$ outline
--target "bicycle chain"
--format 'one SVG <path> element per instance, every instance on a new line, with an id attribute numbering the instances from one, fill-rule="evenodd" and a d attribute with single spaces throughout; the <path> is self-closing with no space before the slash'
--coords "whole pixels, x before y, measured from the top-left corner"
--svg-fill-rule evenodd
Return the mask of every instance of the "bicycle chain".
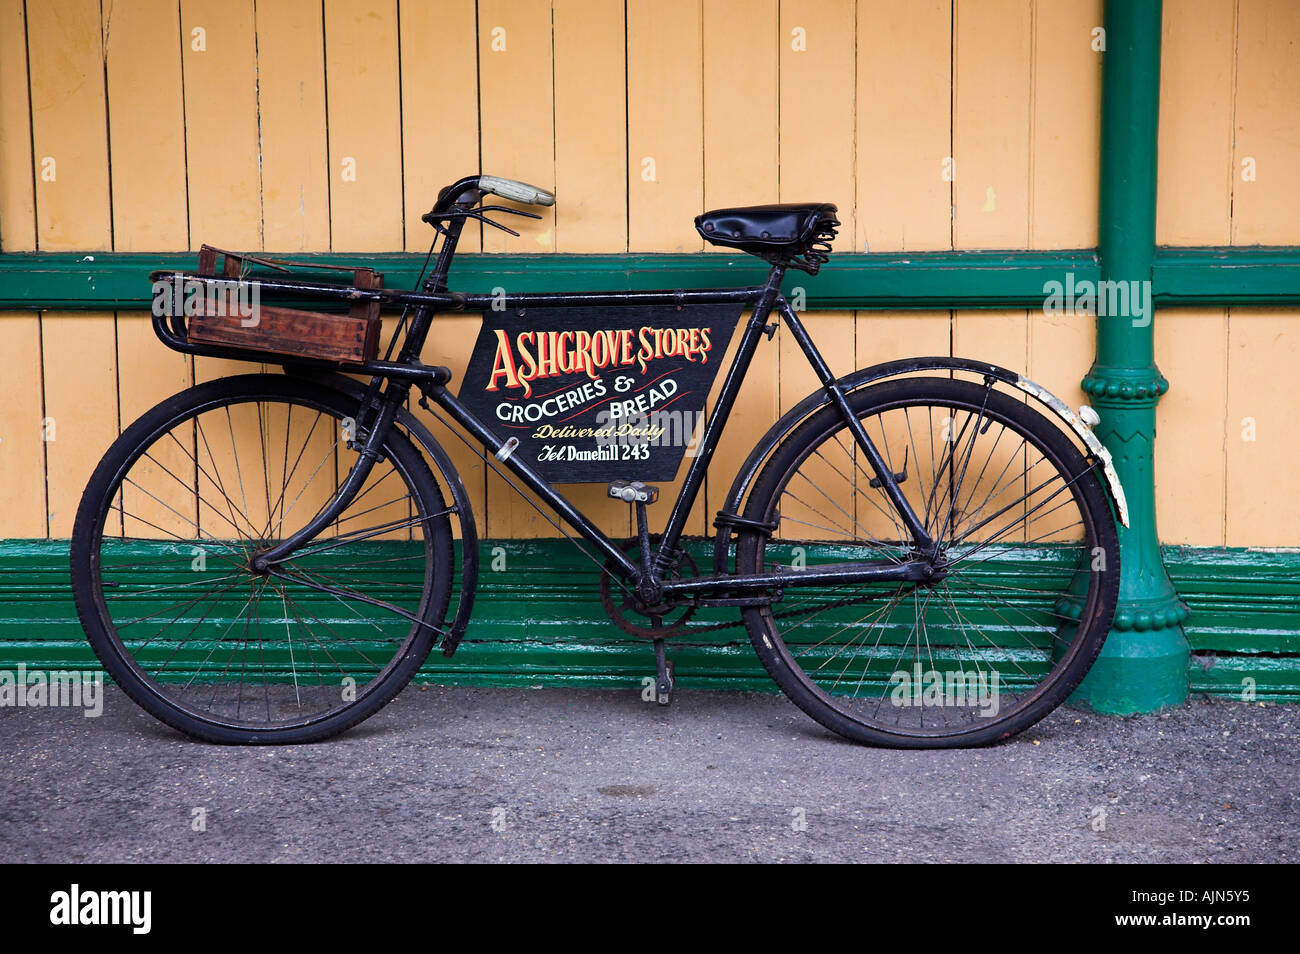
<path id="1" fill-rule="evenodd" d="M 657 630 L 637 625 L 625 619 L 614 604 L 609 583 L 612 574 L 606 568 L 602 575 L 600 590 L 601 603 L 611 621 L 623 631 L 640 638 L 670 638 L 686 631 L 686 622 L 699 606 L 687 607 L 690 611 L 677 624 Z M 859 604 L 885 598 L 886 594 L 870 594 L 844 598 L 828 603 L 818 605 L 818 612 L 850 605 Z M 692 626 L 689 632 L 702 633 L 744 627 L 744 619 L 735 621 Z M 774 620 L 790 618 L 807 611 L 798 609 L 772 614 Z M 682 537 L 685 542 L 708 542 L 712 538 L 698 537 Z"/>

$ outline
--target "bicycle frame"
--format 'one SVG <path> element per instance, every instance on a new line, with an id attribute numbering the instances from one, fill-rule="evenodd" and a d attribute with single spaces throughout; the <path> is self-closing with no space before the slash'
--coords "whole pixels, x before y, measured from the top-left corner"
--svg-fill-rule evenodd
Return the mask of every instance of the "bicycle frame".
<path id="1" fill-rule="evenodd" d="M 290 558 L 328 526 L 345 510 L 368 478 L 388 430 L 414 385 L 519 479 L 606 559 L 613 572 L 640 587 L 649 583 L 655 595 L 687 596 L 716 590 L 745 591 L 794 586 L 875 581 L 923 581 L 936 578 L 933 541 L 903 493 L 893 473 L 848 404 L 847 398 L 798 316 L 779 291 L 786 267 L 774 264 L 764 285 L 729 289 L 610 292 L 530 293 L 505 296 L 504 307 L 742 303 L 751 309 L 738 346 L 651 563 L 647 573 L 523 458 L 510 453 L 504 440 L 446 389 L 452 377 L 447 368 L 424 366 L 419 357 L 437 311 L 485 311 L 503 304 L 500 296 L 453 293 L 446 289 L 446 279 L 464 222 L 459 219 L 442 229 L 445 236 L 435 267 L 422 292 L 368 291 L 300 281 L 257 279 L 261 291 L 353 302 L 368 300 L 415 309 L 397 360 L 369 361 L 354 370 L 372 377 L 359 417 L 375 401 L 375 418 L 367 424 L 358 460 L 330 504 L 307 525 L 252 560 L 255 569 L 266 570 Z M 767 323 L 774 310 L 787 325 L 832 403 L 837 407 L 902 522 L 912 536 L 913 558 L 900 562 L 863 561 L 794 572 L 738 575 L 724 573 L 678 580 L 663 580 L 761 337 L 776 330 Z M 183 318 L 154 316 L 155 333 L 176 350 L 265 362 L 266 354 L 231 348 L 194 345 L 186 340 Z M 185 281 L 221 282 L 229 279 L 183 274 Z"/>

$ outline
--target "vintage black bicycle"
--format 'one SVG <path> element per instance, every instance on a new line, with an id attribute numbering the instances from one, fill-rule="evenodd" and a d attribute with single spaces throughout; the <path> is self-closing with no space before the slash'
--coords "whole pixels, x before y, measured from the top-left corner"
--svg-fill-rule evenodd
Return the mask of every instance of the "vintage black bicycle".
<path id="1" fill-rule="evenodd" d="M 967 746 L 1001 740 L 1043 718 L 1077 686 L 1098 654 L 1115 610 L 1120 577 L 1116 521 L 1126 522 L 1124 497 L 1087 407 L 1077 412 L 1017 373 L 981 362 L 947 357 L 901 359 L 836 378 L 780 288 L 788 269 L 817 273 L 838 227 L 834 204 L 781 204 L 705 212 L 695 223 L 707 242 L 756 254 L 772 266 L 762 286 L 707 290 L 462 294 L 447 289 L 449 270 L 465 223 L 555 202 L 550 192 L 508 179 L 471 175 L 444 189 L 425 220 L 438 231 L 415 292 L 384 289 L 380 277 L 355 271 L 347 285 L 312 278 L 279 261 L 205 250 L 195 274 L 155 273 L 154 331 L 179 352 L 279 365 L 281 370 L 210 379 L 163 401 L 124 430 L 93 473 L 76 517 L 70 560 L 77 607 L 90 643 L 115 683 L 156 718 L 199 739 L 236 744 L 318 741 L 352 727 L 387 704 L 413 677 L 435 644 L 450 657 L 467 636 L 478 570 L 477 516 L 449 454 L 409 405 L 416 399 L 521 491 L 527 488 L 595 561 L 604 607 L 618 627 L 653 644 L 660 702 L 674 689 L 665 641 L 703 625 L 743 625 L 764 667 L 792 701 L 823 726 L 859 743 L 913 747 Z M 782 321 L 822 384 L 759 438 L 715 514 L 711 555 L 683 534 L 753 355 Z M 676 480 L 685 442 L 655 423 L 704 398 L 737 325 L 740 339 L 707 415 L 690 435 L 694 448 L 661 534 L 649 530 L 660 479 Z M 458 395 L 447 369 L 420 362 L 436 314 L 481 312 L 485 327 Z M 636 537 L 613 540 L 554 487 L 572 479 L 598 480 L 634 510 Z M 248 315 L 213 307 L 221 290 L 282 300 Z M 380 308 L 401 314 L 381 359 L 374 316 Z M 692 616 L 705 607 L 736 613 L 736 623 L 703 624 Z M 490 194 L 515 204 L 483 205 Z"/>

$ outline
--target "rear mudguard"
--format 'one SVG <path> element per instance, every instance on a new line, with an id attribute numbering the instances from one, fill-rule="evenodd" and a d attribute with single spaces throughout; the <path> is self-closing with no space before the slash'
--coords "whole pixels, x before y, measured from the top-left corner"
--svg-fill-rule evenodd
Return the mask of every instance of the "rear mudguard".
<path id="1" fill-rule="evenodd" d="M 396 420 L 426 453 L 452 497 L 461 532 L 461 588 L 455 616 L 440 645 L 445 656 L 451 656 L 459 645 L 469 624 L 473 606 L 478 568 L 478 547 L 476 521 L 472 504 L 459 474 L 445 451 L 426 426 L 404 407 L 399 409 Z M 359 402 L 363 400 L 367 389 L 366 384 L 337 373 L 289 365 L 285 367 L 285 373 L 305 378 L 348 394 Z"/>
<path id="2" fill-rule="evenodd" d="M 1119 520 L 1126 528 L 1129 524 L 1128 510 L 1124 492 L 1113 464 L 1111 455 L 1086 422 L 1067 404 L 1037 384 L 1012 371 L 987 363 L 952 357 L 924 357 L 890 361 L 858 370 L 837 380 L 847 394 L 887 378 L 929 370 L 963 371 L 993 378 L 1012 386 L 1050 408 L 1052 412 L 1066 423 L 1100 465 Z M 724 501 L 722 510 L 726 515 L 741 514 L 745 497 L 765 462 L 784 438 L 813 413 L 830 404 L 830 399 L 823 390 L 811 394 L 788 411 L 760 440 L 740 468 Z M 715 539 L 714 566 L 719 571 L 727 568 L 731 537 L 735 530 L 723 520 Z"/>

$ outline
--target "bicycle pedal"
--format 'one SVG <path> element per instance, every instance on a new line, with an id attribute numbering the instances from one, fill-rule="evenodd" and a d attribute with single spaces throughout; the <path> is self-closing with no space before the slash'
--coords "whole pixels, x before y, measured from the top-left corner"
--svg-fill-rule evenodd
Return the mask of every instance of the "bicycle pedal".
<path id="1" fill-rule="evenodd" d="M 656 502 L 659 495 L 659 487 L 638 481 L 621 479 L 608 483 L 608 497 L 619 499 L 629 503 L 640 503 L 647 504 Z"/>

